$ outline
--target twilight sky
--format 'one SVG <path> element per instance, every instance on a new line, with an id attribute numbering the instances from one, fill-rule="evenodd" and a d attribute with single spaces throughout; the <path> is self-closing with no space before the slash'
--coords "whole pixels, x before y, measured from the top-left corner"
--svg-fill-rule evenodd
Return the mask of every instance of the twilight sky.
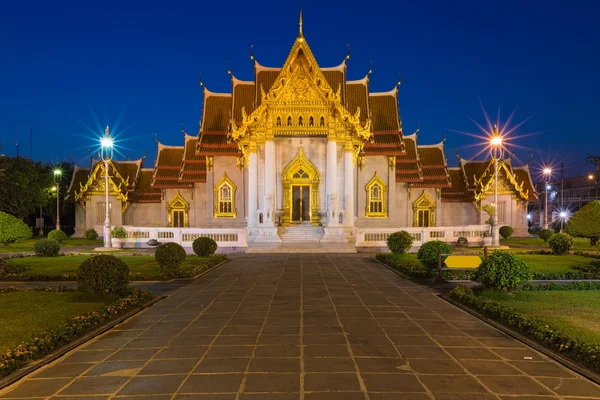
<path id="1" fill-rule="evenodd" d="M 31 1 L 4 3 L 0 15 L 0 137 L 3 154 L 15 155 L 18 141 L 21 155 L 29 155 L 29 129 L 33 128 L 33 158 L 51 162 L 73 159 L 76 163 L 87 164 L 88 147 L 95 153 L 104 125 L 111 125 L 121 147 L 121 157 L 138 158 L 147 153 L 146 166 L 153 166 L 156 153 L 154 134 L 165 144 L 182 145 L 181 123 L 189 134 L 197 134 L 202 110 L 202 91 L 198 83 L 200 71 L 207 87 L 213 92 L 230 92 L 231 84 L 227 72 L 228 60 L 235 77 L 250 81 L 254 75 L 248 47 L 254 43 L 254 56 L 263 65 L 281 67 L 298 33 L 298 7 L 303 6 L 305 36 L 321 68 L 340 64 L 347 53 L 346 43 L 350 43 L 349 79 L 361 79 L 367 72 L 372 59 L 371 92 L 392 90 L 400 73 L 403 79 L 398 98 L 405 135 L 413 132 L 420 121 L 419 144 L 438 143 L 447 132 L 446 152 L 450 165 L 456 165 L 456 152 L 469 159 L 482 147 L 472 147 L 482 140 L 455 131 L 482 134 L 474 122 L 486 124 L 482 105 L 495 121 L 499 109 L 502 123 L 517 108 L 511 126 L 530 118 L 513 133 L 517 159 L 525 163 L 534 152 L 536 169 L 543 161 L 564 162 L 569 176 L 592 170 L 583 160 L 587 155 L 600 155 L 598 124 L 600 81 L 598 65 L 600 58 L 600 1 L 421 1 L 359 2 L 349 1 L 257 2 L 211 1 Z"/>

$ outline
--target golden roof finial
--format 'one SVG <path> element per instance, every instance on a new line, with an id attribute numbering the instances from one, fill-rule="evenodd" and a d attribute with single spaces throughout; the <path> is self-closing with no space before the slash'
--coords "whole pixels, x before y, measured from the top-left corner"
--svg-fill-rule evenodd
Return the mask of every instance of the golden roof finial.
<path id="1" fill-rule="evenodd" d="M 232 78 L 231 79 L 233 83 L 233 75 L 230 69 L 230 62 L 228 59 L 227 64 L 227 71 L 228 75 Z"/>
<path id="2" fill-rule="evenodd" d="M 200 71 L 199 78 L 199 82 L 200 86 L 204 89 L 205 87 L 202 80 L 202 74 Z"/>
<path id="3" fill-rule="evenodd" d="M 253 43 L 250 47 L 250 59 L 253 61 L 255 61 L 255 57 L 253 55 L 253 45 L 254 47 Z"/>
<path id="4" fill-rule="evenodd" d="M 348 48 L 347 57 L 346 55 L 345 60 L 351 59 L 350 58 L 351 54 L 350 53 L 350 46 L 347 42 L 347 50 Z"/>
<path id="5" fill-rule="evenodd" d="M 398 71 L 398 78 L 396 86 L 399 87 L 401 84 L 402 82 L 401 75 Z"/>
<path id="6" fill-rule="evenodd" d="M 299 37 L 303 37 L 303 29 L 302 12 L 302 8 L 300 8 L 299 15 Z"/>

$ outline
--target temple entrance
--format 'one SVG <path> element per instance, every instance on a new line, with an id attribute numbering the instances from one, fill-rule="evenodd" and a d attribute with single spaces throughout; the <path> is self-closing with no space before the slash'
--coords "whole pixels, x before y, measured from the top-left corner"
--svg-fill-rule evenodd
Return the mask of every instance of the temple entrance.
<path id="1" fill-rule="evenodd" d="M 306 185 L 292 185 L 292 223 L 300 223 L 306 221 L 310 221 L 310 186 Z"/>

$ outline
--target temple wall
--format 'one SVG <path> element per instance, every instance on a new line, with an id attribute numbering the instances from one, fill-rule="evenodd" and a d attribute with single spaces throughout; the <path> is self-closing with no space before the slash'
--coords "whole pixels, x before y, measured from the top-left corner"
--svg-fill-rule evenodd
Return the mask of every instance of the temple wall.
<path id="1" fill-rule="evenodd" d="M 401 185 L 397 190 L 397 184 L 395 178 L 395 171 L 388 167 L 388 156 L 373 156 L 366 157 L 363 169 L 358 171 L 357 184 L 355 189 L 356 193 L 356 202 L 357 206 L 356 215 L 357 218 L 356 223 L 356 227 L 397 227 L 404 226 L 405 216 L 403 215 L 402 208 L 397 207 L 399 201 L 402 202 L 405 197 L 400 193 L 402 189 Z M 388 188 L 386 194 L 387 198 L 388 218 L 366 218 L 366 205 L 367 197 L 366 186 L 375 175 L 376 172 L 383 182 L 387 184 Z"/>
<path id="2" fill-rule="evenodd" d="M 197 191 L 205 194 L 199 198 L 196 221 L 199 221 L 199 226 L 211 228 L 246 227 L 246 195 L 244 173 L 237 166 L 237 157 L 229 156 L 214 157 L 213 169 L 207 172 L 207 183 L 198 185 Z M 236 185 L 235 198 L 236 218 L 214 218 L 214 211 L 216 206 L 215 185 L 226 175 Z"/>
<path id="3" fill-rule="evenodd" d="M 166 226 L 162 220 L 162 203 L 130 203 L 123 216 L 123 225 L 153 227 L 162 227 Z"/>
<path id="4" fill-rule="evenodd" d="M 105 201 L 105 195 L 90 195 L 86 202 L 86 211 L 85 215 L 86 223 L 86 229 L 95 229 L 100 236 L 103 236 L 104 213 L 101 209 L 103 209 Z M 109 200 L 110 208 L 109 213 L 111 226 L 123 226 L 123 217 L 121 205 L 121 200 L 114 196 L 109 196 Z"/>
<path id="5" fill-rule="evenodd" d="M 479 224 L 479 213 L 475 205 L 472 203 L 444 202 L 440 202 L 441 210 L 441 223 L 437 226 L 452 226 L 475 225 Z"/>
<path id="6" fill-rule="evenodd" d="M 75 231 L 72 237 L 80 238 L 84 237 L 87 229 L 86 224 L 86 211 L 79 203 L 75 203 Z"/>

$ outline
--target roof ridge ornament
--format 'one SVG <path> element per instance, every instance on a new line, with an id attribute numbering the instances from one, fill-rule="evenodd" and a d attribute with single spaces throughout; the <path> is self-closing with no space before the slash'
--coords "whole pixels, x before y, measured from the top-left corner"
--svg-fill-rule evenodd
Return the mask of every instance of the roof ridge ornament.
<path id="1" fill-rule="evenodd" d="M 400 86 L 402 82 L 401 74 L 402 73 L 398 72 L 398 79 L 396 85 L 398 87 Z"/>
<path id="2" fill-rule="evenodd" d="M 302 9 L 300 6 L 299 15 L 299 38 L 303 38 L 303 26 L 302 13 Z"/>
<path id="3" fill-rule="evenodd" d="M 351 56 L 350 50 L 350 46 L 347 42 L 346 46 L 347 44 L 347 50 L 348 48 L 347 56 L 346 54 L 345 60 L 349 60 Z"/>
<path id="4" fill-rule="evenodd" d="M 255 57 L 253 55 L 253 46 L 255 45 L 251 44 L 250 49 L 250 57 L 251 61 L 252 61 L 256 62 Z"/>

